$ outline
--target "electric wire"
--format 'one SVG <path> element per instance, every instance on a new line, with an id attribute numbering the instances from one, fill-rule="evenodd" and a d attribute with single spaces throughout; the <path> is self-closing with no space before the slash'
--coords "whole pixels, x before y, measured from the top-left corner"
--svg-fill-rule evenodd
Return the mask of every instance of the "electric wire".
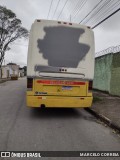
<path id="1" fill-rule="evenodd" d="M 60 2 L 62 0 L 58 0 L 58 3 L 57 4 L 53 15 L 52 18 L 53 20 L 53 16 L 54 17 L 57 10 Z"/>
<path id="2" fill-rule="evenodd" d="M 101 21 L 99 23 L 92 27 L 92 29 L 96 28 L 96 27 L 108 19 L 115 14 L 120 11 L 120 8 L 119 8 L 116 10 L 108 16 Z"/>
<path id="3" fill-rule="evenodd" d="M 74 3 L 73 0 L 68 1 L 71 3 L 67 6 L 68 14 L 68 18 L 66 19 L 70 19 L 71 22 L 71 20 L 72 12 L 75 12 L 74 11 L 75 6 L 76 8 L 76 3 L 80 2 L 78 1 L 80 0 L 74 0 Z M 69 11 L 73 11 L 71 12 Z"/>
<path id="4" fill-rule="evenodd" d="M 53 1 L 54 0 L 51 0 L 51 1 L 48 14 L 47 16 L 47 20 L 48 19 L 51 9 Z"/>
<path id="5" fill-rule="evenodd" d="M 72 15 L 74 16 L 76 13 L 77 11 L 78 13 L 79 8 L 83 2 L 85 0 L 80 1 L 78 0 L 77 4 L 76 5 L 71 14 Z"/>
<path id="6" fill-rule="evenodd" d="M 85 0 L 79 9 L 77 13 L 73 16 L 73 20 L 74 20 L 76 16 L 80 13 L 87 1 L 88 0 Z"/>
<path id="7" fill-rule="evenodd" d="M 72 16 L 75 12 L 79 4 L 79 0 L 76 2 L 76 4 L 73 9 L 71 13 L 70 14 L 72 20 Z"/>
<path id="8" fill-rule="evenodd" d="M 79 12 L 80 10 L 81 12 L 81 9 L 86 2 L 88 0 L 85 0 L 81 1 L 81 2 L 78 6 L 78 10 L 77 8 L 73 15 L 73 19 Z"/>
<path id="9" fill-rule="evenodd" d="M 98 16 L 94 16 L 93 20 L 92 20 L 92 22 L 90 23 L 91 25 L 98 21 L 99 19 L 98 19 L 99 15 L 102 15 L 104 19 L 104 15 L 103 12 L 104 12 L 104 10 L 106 10 L 106 8 L 104 8 L 104 5 L 100 12 L 99 12 Z M 111 6 L 112 3 L 114 2 L 112 0 L 110 0 L 110 3 L 107 4 L 106 6 L 108 10 L 110 5 Z M 91 23 L 93 23 L 91 24 Z M 112 2 L 112 3 L 111 3 Z"/>
<path id="10" fill-rule="evenodd" d="M 66 0 L 66 1 L 59 15 L 58 16 L 57 20 L 58 20 L 62 13 L 68 1 L 69 0 Z"/>
<path id="11" fill-rule="evenodd" d="M 97 16 L 99 12 L 100 13 L 103 8 L 107 6 L 106 5 L 112 1 L 112 0 L 109 1 L 107 0 L 100 6 L 99 7 L 93 14 L 92 16 L 91 14 L 91 18 L 90 18 L 83 23 L 86 24 L 90 21 L 96 17 L 96 14 Z"/>
<path id="12" fill-rule="evenodd" d="M 79 24 L 83 22 L 93 11 L 97 8 L 102 1 L 105 1 L 103 0 L 102 0 L 98 3 L 97 3 L 93 9 L 80 21 Z"/>
<path id="13" fill-rule="evenodd" d="M 105 15 L 103 14 L 109 10 L 111 5 L 112 5 L 114 1 L 112 0 L 110 0 L 109 3 L 107 3 L 105 7 L 103 5 L 103 7 L 96 15 L 95 17 L 94 15 L 94 17 L 91 21 L 90 23 L 94 23 L 98 21 L 99 20 L 99 16 L 103 17 L 104 19 Z"/>
<path id="14" fill-rule="evenodd" d="M 119 6 L 120 3 L 120 1 L 115 2 L 114 4 L 110 4 L 110 6 L 108 7 L 108 10 L 104 11 L 102 14 L 103 14 L 103 15 L 100 15 L 98 16 L 99 22 L 100 20 L 103 19 L 103 15 L 104 15 L 105 18 L 105 15 L 108 15 L 108 13 L 111 13 L 116 7 Z M 110 7 L 112 7 L 110 8 Z M 111 6 L 112 5 L 112 6 Z"/>

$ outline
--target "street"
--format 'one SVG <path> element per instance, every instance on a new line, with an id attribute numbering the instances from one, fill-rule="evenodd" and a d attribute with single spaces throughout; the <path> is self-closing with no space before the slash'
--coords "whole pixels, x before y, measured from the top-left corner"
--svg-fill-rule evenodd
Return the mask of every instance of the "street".
<path id="1" fill-rule="evenodd" d="M 106 127 L 101 124 L 97 123 L 97 119 L 88 113 L 83 109 L 62 109 L 52 108 L 46 109 L 26 108 L 26 78 L 22 78 L 17 81 L 10 81 L 0 84 L 0 150 L 3 151 L 3 150 L 33 151 L 66 151 L 116 151 L 120 149 L 120 140 L 118 136 L 112 132 L 110 128 Z"/>

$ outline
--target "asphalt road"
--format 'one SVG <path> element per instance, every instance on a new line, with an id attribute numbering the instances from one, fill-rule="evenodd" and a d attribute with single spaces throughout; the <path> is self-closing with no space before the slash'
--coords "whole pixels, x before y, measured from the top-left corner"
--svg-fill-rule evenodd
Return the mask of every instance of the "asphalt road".
<path id="1" fill-rule="evenodd" d="M 39 109 L 27 108 L 26 105 L 26 79 L 22 78 L 17 81 L 10 81 L 0 84 L 0 150 L 3 151 L 9 150 L 24 151 L 56 151 L 54 150 L 61 151 L 101 151 L 116 151 L 120 150 L 120 139 L 117 135 L 113 133 L 111 129 L 102 125 L 102 124 L 97 123 L 97 119 L 88 113 L 83 109 L 54 109 L 52 108 L 43 110 Z"/>

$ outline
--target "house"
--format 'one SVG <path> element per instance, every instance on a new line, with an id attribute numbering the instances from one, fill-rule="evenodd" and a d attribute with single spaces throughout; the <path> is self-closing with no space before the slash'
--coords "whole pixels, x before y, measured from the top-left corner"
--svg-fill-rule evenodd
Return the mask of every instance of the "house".
<path id="1" fill-rule="evenodd" d="M 24 77 L 24 68 L 21 68 L 20 66 L 19 71 L 19 77 Z"/>
<path id="2" fill-rule="evenodd" d="M 27 75 L 27 66 L 24 66 L 22 69 L 20 66 L 19 71 L 19 77 L 23 77 Z"/>
<path id="3" fill-rule="evenodd" d="M 1 67 L 0 74 L 0 78 L 7 79 L 5 78 L 10 78 L 10 70 L 9 66 L 5 65 Z"/>
<path id="4" fill-rule="evenodd" d="M 10 75 L 11 79 L 18 79 L 19 75 L 19 65 L 18 65 L 15 63 L 8 63 L 7 66 L 9 67 L 10 71 Z"/>
<path id="5" fill-rule="evenodd" d="M 9 78 L 13 79 L 17 79 L 19 75 L 19 65 L 18 65 L 14 63 L 8 63 L 8 64 L 1 67 L 0 74 L 0 78 L 4 79 L 7 78 L 5 79 Z"/>
<path id="6" fill-rule="evenodd" d="M 24 76 L 28 75 L 27 74 L 27 66 L 25 66 L 23 67 L 24 71 Z"/>

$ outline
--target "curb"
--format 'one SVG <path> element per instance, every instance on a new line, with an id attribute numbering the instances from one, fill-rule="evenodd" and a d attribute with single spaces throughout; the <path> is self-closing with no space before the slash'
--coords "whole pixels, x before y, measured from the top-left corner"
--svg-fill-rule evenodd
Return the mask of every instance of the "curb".
<path id="1" fill-rule="evenodd" d="M 9 79 L 0 79 L 0 84 L 3 83 L 8 82 L 6 81 L 11 81 L 10 77 Z"/>
<path id="2" fill-rule="evenodd" d="M 5 80 L 1 81 L 0 80 L 0 84 L 6 82 Z"/>
<path id="3" fill-rule="evenodd" d="M 85 108 L 85 110 L 93 115 L 97 118 L 101 120 L 105 123 L 110 127 L 113 129 L 117 130 L 117 133 L 120 133 L 120 127 L 118 126 L 109 119 L 106 117 L 98 113 L 92 109 L 88 108 Z"/>

